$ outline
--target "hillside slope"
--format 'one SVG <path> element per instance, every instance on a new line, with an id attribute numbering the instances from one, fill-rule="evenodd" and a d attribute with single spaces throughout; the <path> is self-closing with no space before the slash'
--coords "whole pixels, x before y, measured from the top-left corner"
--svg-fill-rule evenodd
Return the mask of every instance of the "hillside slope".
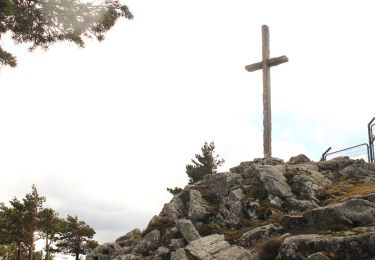
<path id="1" fill-rule="evenodd" d="M 103 260 L 116 259 L 120 260 L 135 259 L 174 260 L 181 259 L 332 259 L 372 259 L 375 255 L 375 164 L 366 163 L 362 160 L 351 160 L 347 156 L 324 162 L 311 162 L 304 154 L 292 158 L 286 163 L 278 159 L 265 160 L 261 159 L 242 163 L 226 172 L 207 175 L 203 180 L 187 186 L 168 203 L 163 208 L 159 215 L 152 218 L 147 228 L 142 233 L 138 228 L 119 238 L 114 242 L 99 246 L 87 256 L 87 260 Z"/>

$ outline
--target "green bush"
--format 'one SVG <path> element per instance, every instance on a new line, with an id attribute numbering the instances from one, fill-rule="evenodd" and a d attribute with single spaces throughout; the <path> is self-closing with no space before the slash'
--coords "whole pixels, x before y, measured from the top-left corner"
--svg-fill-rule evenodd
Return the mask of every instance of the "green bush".
<path id="1" fill-rule="evenodd" d="M 192 159 L 192 164 L 186 165 L 186 172 L 189 178 L 189 184 L 202 180 L 204 176 L 209 174 L 216 173 L 217 167 L 222 165 L 226 161 L 223 159 L 219 159 L 219 155 L 215 155 L 215 146 L 212 140 L 209 145 L 206 141 L 202 149 L 201 147 L 202 154 L 196 154 L 195 156 L 196 160 Z"/>
<path id="2" fill-rule="evenodd" d="M 181 191 L 182 193 L 182 188 L 176 187 L 174 189 L 170 188 L 167 188 L 167 192 L 168 190 L 172 195 L 176 195 L 180 193 Z"/>

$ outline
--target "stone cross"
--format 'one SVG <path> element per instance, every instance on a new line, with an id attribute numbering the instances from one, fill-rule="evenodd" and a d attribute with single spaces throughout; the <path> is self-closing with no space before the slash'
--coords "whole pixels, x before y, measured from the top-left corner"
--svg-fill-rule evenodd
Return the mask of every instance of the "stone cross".
<path id="1" fill-rule="evenodd" d="M 269 39 L 269 29 L 267 25 L 262 25 L 262 61 L 260 62 L 245 66 L 245 69 L 250 72 L 262 69 L 263 71 L 263 138 L 264 158 L 270 159 L 272 155 L 271 142 L 271 131 L 272 127 L 271 122 L 271 103 L 270 80 L 270 67 L 278 65 L 289 61 L 286 56 L 282 56 L 274 58 L 270 58 Z"/>

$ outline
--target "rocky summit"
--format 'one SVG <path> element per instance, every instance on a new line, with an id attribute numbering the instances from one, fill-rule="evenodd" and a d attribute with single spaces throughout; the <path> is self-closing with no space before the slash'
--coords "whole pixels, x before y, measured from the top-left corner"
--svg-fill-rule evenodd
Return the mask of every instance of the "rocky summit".
<path id="1" fill-rule="evenodd" d="M 144 231 L 137 229 L 129 232 L 112 243 L 100 245 L 87 256 L 87 260 L 123 260 L 138 259 L 169 260 L 216 259 L 220 260 L 235 259 L 284 259 L 289 260 L 316 259 L 375 259 L 375 164 L 343 157 L 321 162 L 313 162 L 304 155 L 298 155 L 287 162 L 274 158 L 269 160 L 261 159 L 242 163 L 229 171 L 207 175 L 201 181 L 188 185 L 169 202 L 165 204 L 159 215 L 153 217 Z"/>

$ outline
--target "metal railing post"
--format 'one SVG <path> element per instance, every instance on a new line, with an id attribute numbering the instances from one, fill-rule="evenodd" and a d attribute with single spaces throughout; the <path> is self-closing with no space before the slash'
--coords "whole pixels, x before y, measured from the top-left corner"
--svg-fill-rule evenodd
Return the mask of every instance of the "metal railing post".
<path id="1" fill-rule="evenodd" d="M 373 123 L 375 120 L 375 116 L 368 124 L 368 132 L 369 144 L 369 148 L 370 152 L 369 153 L 370 157 L 369 159 L 370 161 L 368 162 L 374 162 L 374 148 L 373 143 L 374 141 L 374 137 L 372 133 L 372 127 L 374 126 Z"/>
<path id="2" fill-rule="evenodd" d="M 331 147 L 329 147 L 322 155 L 321 159 L 319 160 L 321 161 L 325 161 L 326 160 L 326 156 L 327 154 L 331 149 Z"/>

